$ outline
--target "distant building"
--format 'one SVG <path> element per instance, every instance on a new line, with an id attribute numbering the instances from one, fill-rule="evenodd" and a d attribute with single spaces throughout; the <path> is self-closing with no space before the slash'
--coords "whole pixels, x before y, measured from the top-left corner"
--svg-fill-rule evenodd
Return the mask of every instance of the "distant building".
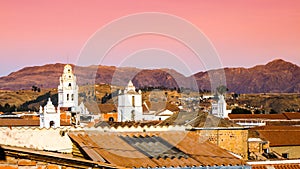
<path id="1" fill-rule="evenodd" d="M 300 124 L 300 113 L 298 112 L 283 112 L 285 113 L 275 114 L 229 114 L 228 117 L 229 120 L 237 124 L 248 127 L 262 126 L 271 125 L 288 125 L 299 126 Z"/>
<path id="2" fill-rule="evenodd" d="M 225 100 L 223 95 L 219 95 L 217 100 L 212 101 L 211 106 L 211 114 L 218 117 L 222 118 L 226 118 L 228 117 L 228 113 L 226 109 L 227 104 Z"/>

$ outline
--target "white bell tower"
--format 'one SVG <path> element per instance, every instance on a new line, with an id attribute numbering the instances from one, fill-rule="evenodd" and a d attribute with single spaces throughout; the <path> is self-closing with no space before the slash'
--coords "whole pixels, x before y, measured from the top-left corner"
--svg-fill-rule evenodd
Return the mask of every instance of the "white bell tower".
<path id="1" fill-rule="evenodd" d="M 61 107 L 70 107 L 74 109 L 77 109 L 78 105 L 78 86 L 76 83 L 76 76 L 73 74 L 71 65 L 68 64 L 64 66 L 64 70 L 62 75 L 59 80 L 60 82 L 59 86 L 58 87 L 58 106 Z"/>
<path id="2" fill-rule="evenodd" d="M 138 121 L 143 120 L 142 100 L 142 95 L 140 89 L 137 93 L 135 90 L 135 87 L 132 82 L 130 80 L 124 91 L 122 92 L 120 91 L 118 98 L 118 122 L 131 121 Z"/>
<path id="3" fill-rule="evenodd" d="M 221 96 L 218 96 L 218 100 L 217 101 L 213 101 L 211 105 L 212 109 L 211 110 L 211 114 L 221 118 L 227 118 L 228 116 L 228 112 L 227 114 L 226 108 L 227 104 L 223 95 L 219 95 Z"/>

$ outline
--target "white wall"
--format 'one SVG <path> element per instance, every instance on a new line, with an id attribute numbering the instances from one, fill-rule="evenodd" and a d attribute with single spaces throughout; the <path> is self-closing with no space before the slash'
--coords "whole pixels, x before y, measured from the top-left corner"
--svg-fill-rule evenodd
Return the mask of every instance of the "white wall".
<path id="1" fill-rule="evenodd" d="M 11 146 L 31 148 L 33 149 L 40 150 L 55 151 L 67 153 L 71 153 L 72 151 L 72 142 L 66 132 L 63 137 L 62 132 L 68 130 L 65 128 L 59 128 L 55 129 L 51 128 L 50 129 L 42 128 L 44 129 L 33 127 L 35 128 L 29 127 L 11 127 L 13 128 L 5 127 L 0 127 L 0 144 Z"/>

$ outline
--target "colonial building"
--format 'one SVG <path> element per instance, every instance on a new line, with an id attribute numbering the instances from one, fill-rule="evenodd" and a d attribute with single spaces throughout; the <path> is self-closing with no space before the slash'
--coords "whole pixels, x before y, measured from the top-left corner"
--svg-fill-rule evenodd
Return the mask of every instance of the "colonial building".
<path id="1" fill-rule="evenodd" d="M 58 106 L 57 111 L 53 105 L 51 100 L 50 97 L 46 105 L 43 109 L 41 105 L 40 108 L 40 127 L 42 128 L 46 127 L 45 128 L 55 127 L 54 128 L 60 127 L 60 109 Z"/>
<path id="2" fill-rule="evenodd" d="M 40 126 L 41 128 L 45 127 L 46 128 L 53 127 L 55 128 L 60 127 L 61 113 L 60 114 L 61 109 L 63 109 L 64 115 L 64 120 L 68 122 L 71 122 L 71 117 L 72 115 L 74 120 L 75 119 L 73 123 L 78 124 L 79 119 L 78 115 L 80 110 L 78 104 L 78 86 L 76 83 L 76 77 L 73 73 L 71 65 L 68 64 L 64 66 L 63 74 L 62 75 L 59 79 L 58 94 L 58 106 L 56 110 L 49 97 L 49 99 L 47 104 L 43 109 L 40 105 Z M 83 108 L 82 110 L 87 110 Z"/>

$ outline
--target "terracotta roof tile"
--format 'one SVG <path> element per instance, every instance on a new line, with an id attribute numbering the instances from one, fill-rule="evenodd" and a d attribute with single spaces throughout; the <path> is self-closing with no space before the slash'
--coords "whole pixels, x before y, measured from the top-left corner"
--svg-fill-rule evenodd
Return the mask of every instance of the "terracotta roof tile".
<path id="1" fill-rule="evenodd" d="M 288 120 L 293 120 L 300 119 L 300 113 L 298 112 L 285 112 L 287 113 L 283 113 L 286 117 Z"/>
<path id="2" fill-rule="evenodd" d="M 270 142 L 270 146 L 285 146 L 300 145 L 300 127 L 298 126 L 264 126 L 262 127 L 257 127 L 252 129 L 250 129 L 258 132 L 260 137 Z"/>
<path id="3" fill-rule="evenodd" d="M 226 151 L 208 142 L 201 142 L 198 135 L 188 132 L 160 132 L 154 133 L 150 132 L 145 135 L 145 133 L 135 133 L 131 134 L 125 133 L 108 133 L 95 131 L 90 133 L 86 132 L 82 133 L 74 132 L 69 133 L 70 138 L 74 141 L 95 161 L 105 160 L 105 162 L 116 165 L 126 167 L 170 167 L 211 165 L 244 165 L 243 161 L 233 156 Z M 99 156 L 94 156 L 96 152 Z"/>
<path id="4" fill-rule="evenodd" d="M 98 107 L 100 111 L 100 113 L 104 113 L 117 112 L 117 108 L 115 104 L 98 104 Z"/>
<path id="5" fill-rule="evenodd" d="M 19 118 L 20 119 L 15 118 L 17 119 L 5 118 L 0 118 L 0 126 L 29 126 L 40 126 L 40 120 L 38 119 L 25 119 Z M 69 126 L 70 124 L 64 121 L 61 121 L 61 126 Z"/>
<path id="6" fill-rule="evenodd" d="M 278 119 L 281 120 L 279 119 L 283 120 L 286 119 L 286 116 L 283 114 L 230 114 L 228 115 L 230 119 Z"/>
<path id="7" fill-rule="evenodd" d="M 265 165 L 252 165 L 252 169 L 300 169 L 300 164 L 267 164 Z"/>

